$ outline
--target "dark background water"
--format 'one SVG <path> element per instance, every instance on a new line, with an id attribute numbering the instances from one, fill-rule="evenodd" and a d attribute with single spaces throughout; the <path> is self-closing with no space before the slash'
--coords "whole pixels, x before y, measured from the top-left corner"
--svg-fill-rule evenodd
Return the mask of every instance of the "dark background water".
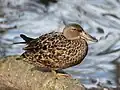
<path id="1" fill-rule="evenodd" d="M 75 22 L 80 24 L 88 33 L 95 37 L 100 41 L 96 43 L 90 43 L 89 46 L 89 51 L 87 56 L 81 65 L 66 69 L 65 71 L 71 74 L 75 78 L 77 78 L 88 87 L 95 86 L 99 85 L 98 84 L 110 87 L 115 87 L 119 82 L 119 78 L 120 78 L 119 74 L 120 52 L 120 1 L 118 0 L 18 0 L 0 0 L 0 57 L 2 57 L 10 55 L 14 55 L 18 54 L 19 55 L 23 52 L 25 52 L 21 49 L 25 46 L 23 45 L 12 45 L 13 42 L 22 41 L 22 39 L 18 36 L 22 33 L 23 33 L 31 37 L 37 37 L 45 33 L 47 33 L 53 31 L 61 31 L 65 24 L 66 24 Z"/>

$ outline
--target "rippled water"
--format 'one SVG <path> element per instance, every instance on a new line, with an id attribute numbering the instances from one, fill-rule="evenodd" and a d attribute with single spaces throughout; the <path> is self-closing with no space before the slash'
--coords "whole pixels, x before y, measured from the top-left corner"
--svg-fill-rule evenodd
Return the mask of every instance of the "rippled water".
<path id="1" fill-rule="evenodd" d="M 21 49 L 25 46 L 23 45 L 10 45 L 14 42 L 18 41 L 22 41 L 19 36 L 20 33 L 23 33 L 29 36 L 33 37 L 37 37 L 43 34 L 57 29 L 63 26 L 66 24 L 74 22 L 81 24 L 82 27 L 93 36 L 94 36 L 100 41 L 97 43 L 90 43 L 89 46 L 89 51 L 87 56 L 81 65 L 76 66 L 65 70 L 66 71 L 71 74 L 72 74 L 74 78 L 80 78 L 81 82 L 82 82 L 86 85 L 92 85 L 92 81 L 96 80 L 94 84 L 93 85 L 94 85 L 100 82 L 108 87 L 109 85 L 113 86 L 115 85 L 115 81 L 116 75 L 115 70 L 115 66 L 112 62 L 116 61 L 120 61 L 119 56 L 120 58 L 120 1 L 118 0 L 65 0 L 60 0 L 56 3 L 50 3 L 49 6 L 45 6 L 41 4 L 34 0 L 18 0 L 20 1 L 12 0 L 0 0 L 0 50 L 0 54 L 1 58 L 3 56 L 20 54 L 25 51 Z M 110 82 L 112 83 L 107 83 Z"/>

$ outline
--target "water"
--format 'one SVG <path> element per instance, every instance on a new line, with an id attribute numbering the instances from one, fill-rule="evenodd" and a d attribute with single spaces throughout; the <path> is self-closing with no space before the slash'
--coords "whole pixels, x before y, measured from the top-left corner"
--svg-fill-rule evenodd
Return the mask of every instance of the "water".
<path id="1" fill-rule="evenodd" d="M 116 76 L 115 69 L 116 69 L 116 65 L 111 62 L 118 61 L 120 61 L 119 56 L 120 58 L 120 9 L 119 11 L 120 5 L 120 1 L 118 0 L 71 0 L 73 1 L 67 0 L 60 0 L 56 3 L 50 3 L 49 6 L 45 6 L 41 4 L 36 0 L 18 0 L 20 1 L 12 0 L 0 0 L 0 51 L 0 55 L 1 57 L 10 55 L 14 55 L 18 54 L 19 55 L 23 52 L 25 52 L 21 49 L 25 46 L 23 45 L 11 45 L 13 42 L 22 41 L 19 36 L 20 33 L 23 33 L 31 37 L 37 37 L 45 33 L 47 33 L 55 30 L 55 31 L 66 24 L 75 22 L 80 24 L 87 32 L 98 39 L 100 41 L 97 43 L 90 43 L 89 46 L 89 51 L 87 56 L 81 65 L 66 69 L 65 71 L 73 75 L 74 78 L 77 78 L 88 87 L 92 85 L 92 86 L 96 86 L 99 82 L 104 85 L 109 87 L 110 86 L 115 86 L 116 84 L 115 80 Z M 63 28 L 59 29 L 60 30 Z M 112 82 L 110 83 L 107 82 Z"/>

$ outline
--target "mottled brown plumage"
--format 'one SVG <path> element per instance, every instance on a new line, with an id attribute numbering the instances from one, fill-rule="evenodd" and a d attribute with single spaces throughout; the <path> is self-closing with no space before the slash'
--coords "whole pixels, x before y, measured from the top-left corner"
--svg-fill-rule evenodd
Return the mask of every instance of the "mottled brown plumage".
<path id="1" fill-rule="evenodd" d="M 48 33 L 43 35 L 38 38 L 34 39 L 24 36 L 26 35 L 21 35 L 21 37 L 25 40 L 27 45 L 24 49 L 26 51 L 21 55 L 26 59 L 24 59 L 25 61 L 34 65 L 41 68 L 47 68 L 52 70 L 56 70 L 63 69 L 73 66 L 74 66 L 81 63 L 86 55 L 88 50 L 88 46 L 86 41 L 88 40 L 92 40 L 97 41 L 95 38 L 89 35 L 85 32 L 84 31 L 80 25 L 76 24 L 69 24 L 71 25 L 67 25 L 64 29 L 63 32 L 54 32 Z"/>

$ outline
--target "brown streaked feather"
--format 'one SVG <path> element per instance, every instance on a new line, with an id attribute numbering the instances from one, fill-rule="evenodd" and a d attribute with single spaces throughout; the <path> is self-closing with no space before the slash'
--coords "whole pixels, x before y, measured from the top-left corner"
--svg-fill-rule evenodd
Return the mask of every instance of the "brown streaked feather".
<path id="1" fill-rule="evenodd" d="M 82 39 L 70 40 L 69 40 L 65 37 L 64 36 L 62 33 L 58 32 L 52 32 L 41 36 L 40 37 L 29 42 L 25 48 L 24 47 L 25 52 L 21 55 L 25 57 L 25 61 L 39 67 L 44 68 L 61 69 L 76 65 L 80 63 L 86 55 L 87 53 L 87 49 L 88 49 L 86 41 Z"/>

